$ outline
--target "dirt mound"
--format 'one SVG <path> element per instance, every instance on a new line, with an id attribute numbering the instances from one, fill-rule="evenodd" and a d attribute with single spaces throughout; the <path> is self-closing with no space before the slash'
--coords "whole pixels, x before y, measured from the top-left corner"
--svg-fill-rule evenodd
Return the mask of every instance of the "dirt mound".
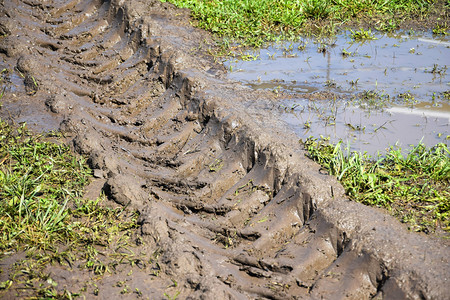
<path id="1" fill-rule="evenodd" d="M 146 271 L 135 272 L 127 284 L 139 289 L 144 297 L 161 298 L 171 279 L 176 279 L 179 297 L 185 299 L 246 299 L 263 298 L 280 299 L 321 298 L 329 299 L 404 298 L 442 299 L 450 295 L 448 247 L 434 238 L 408 232 L 397 221 L 380 211 L 352 202 L 345 198 L 342 187 L 331 177 L 319 172 L 319 166 L 306 158 L 295 136 L 284 128 L 282 123 L 267 112 L 256 109 L 255 103 L 271 102 L 270 95 L 254 92 L 236 83 L 223 80 L 223 68 L 206 56 L 202 47 L 211 37 L 189 25 L 189 12 L 155 1 L 129 1 L 75 0 L 67 2 L 53 1 L 14 0 L 1 2 L 0 29 L 8 36 L 0 38 L 1 66 L 22 74 L 23 78 L 11 76 L 0 116 L 26 122 L 40 130 L 60 129 L 67 135 L 77 152 L 87 154 L 97 177 L 105 181 L 104 190 L 113 201 L 139 209 L 143 251 L 160 253 L 158 276 L 152 276 Z M 55 275 L 67 287 L 76 288 L 86 276 L 81 269 L 69 274 L 55 267 Z M 133 294 L 120 295 L 116 288 L 106 288 L 100 298 L 137 297 Z M 97 286 L 109 287 L 122 274 L 116 273 L 98 281 Z"/>

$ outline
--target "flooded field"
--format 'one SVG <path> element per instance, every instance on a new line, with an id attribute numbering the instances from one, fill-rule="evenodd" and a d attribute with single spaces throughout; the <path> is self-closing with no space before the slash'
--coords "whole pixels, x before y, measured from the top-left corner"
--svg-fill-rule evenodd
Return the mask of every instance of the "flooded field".
<path id="1" fill-rule="evenodd" d="M 434 36 L 430 33 L 400 32 L 394 35 L 385 35 L 364 31 L 350 31 L 335 38 L 319 40 L 307 39 L 294 43 L 287 42 L 275 44 L 271 47 L 250 53 L 241 60 L 232 60 L 225 63 L 229 71 L 229 78 L 240 81 L 256 89 L 268 89 L 279 95 L 279 102 L 273 108 L 288 125 L 293 128 L 300 138 L 306 138 L 310 136 L 328 138 L 334 142 L 341 140 L 350 144 L 352 150 L 365 151 L 374 154 L 396 143 L 403 148 L 422 141 L 429 146 L 442 142 L 450 144 L 450 88 L 447 68 L 450 62 L 450 37 Z M 361 34 L 366 34 L 370 39 L 357 40 Z"/>

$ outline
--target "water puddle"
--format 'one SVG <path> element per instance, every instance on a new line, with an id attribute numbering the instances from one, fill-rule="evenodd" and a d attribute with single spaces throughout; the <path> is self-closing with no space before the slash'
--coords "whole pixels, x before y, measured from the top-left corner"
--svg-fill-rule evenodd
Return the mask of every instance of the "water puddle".
<path id="1" fill-rule="evenodd" d="M 18 71 L 14 70 L 14 68 L 10 66 L 5 65 L 1 60 L 0 63 L 0 96 L 1 94 L 0 100 L 7 94 L 13 94 L 23 89 L 23 81 L 24 79 Z"/>
<path id="2" fill-rule="evenodd" d="M 329 138 L 333 143 L 342 140 L 350 145 L 353 150 L 366 151 L 373 154 L 397 143 L 404 148 L 422 141 L 429 146 L 442 142 L 450 144 L 450 86 L 447 68 L 450 62 L 450 37 L 436 37 L 429 34 L 399 33 L 395 35 L 384 35 L 376 33 L 373 40 L 354 41 L 349 31 L 333 39 L 318 41 L 307 39 L 297 43 L 281 43 L 249 54 L 242 60 L 233 60 L 225 63 L 230 70 L 228 78 L 240 81 L 256 89 L 268 89 L 280 94 L 280 100 L 276 109 L 282 119 L 303 139 L 311 136 Z"/>

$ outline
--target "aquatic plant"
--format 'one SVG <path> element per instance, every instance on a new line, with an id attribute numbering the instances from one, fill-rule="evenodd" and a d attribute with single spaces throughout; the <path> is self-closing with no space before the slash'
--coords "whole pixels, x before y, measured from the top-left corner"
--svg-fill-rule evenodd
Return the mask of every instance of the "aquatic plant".
<path id="1" fill-rule="evenodd" d="M 433 34 L 440 35 L 448 35 L 449 33 L 449 28 L 447 24 L 448 23 L 443 23 L 445 24 L 436 24 L 434 28 L 432 30 Z"/>
<path id="2" fill-rule="evenodd" d="M 378 39 L 372 34 L 371 29 L 365 30 L 361 28 L 358 30 L 354 30 L 350 29 L 351 34 L 351 38 L 356 41 L 369 40 L 371 40 Z"/>

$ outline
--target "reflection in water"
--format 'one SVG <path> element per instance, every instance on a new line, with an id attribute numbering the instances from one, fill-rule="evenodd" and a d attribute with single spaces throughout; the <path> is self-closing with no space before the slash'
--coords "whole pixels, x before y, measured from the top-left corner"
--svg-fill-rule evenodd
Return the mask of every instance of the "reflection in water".
<path id="1" fill-rule="evenodd" d="M 375 153 L 397 143 L 403 147 L 422 141 L 430 146 L 439 142 L 450 143 L 450 106 L 449 95 L 450 85 L 448 79 L 447 68 L 450 61 L 450 43 L 447 36 L 437 40 L 432 34 L 418 36 L 397 34 L 392 36 L 376 35 L 377 39 L 355 42 L 347 35 L 341 35 L 328 43 L 309 40 L 305 40 L 300 43 L 287 43 L 270 47 L 253 54 L 259 58 L 253 61 L 230 61 L 225 64 L 235 71 L 229 73 L 229 78 L 240 81 L 256 89 L 260 88 L 291 93 L 290 99 L 282 99 L 279 106 L 280 117 L 303 138 L 311 135 L 316 137 L 323 136 L 330 137 L 332 141 L 343 140 L 350 143 L 353 149 Z M 332 91 L 340 100 L 311 97 L 312 93 Z"/>
<path id="2" fill-rule="evenodd" d="M 415 109 L 413 109 L 405 107 L 392 107 L 387 110 L 387 111 L 393 113 L 404 114 L 420 116 L 428 119 L 429 118 L 434 118 L 447 119 L 447 122 L 450 122 L 450 111 L 440 111 L 436 110 L 420 109 L 413 108 Z"/>

